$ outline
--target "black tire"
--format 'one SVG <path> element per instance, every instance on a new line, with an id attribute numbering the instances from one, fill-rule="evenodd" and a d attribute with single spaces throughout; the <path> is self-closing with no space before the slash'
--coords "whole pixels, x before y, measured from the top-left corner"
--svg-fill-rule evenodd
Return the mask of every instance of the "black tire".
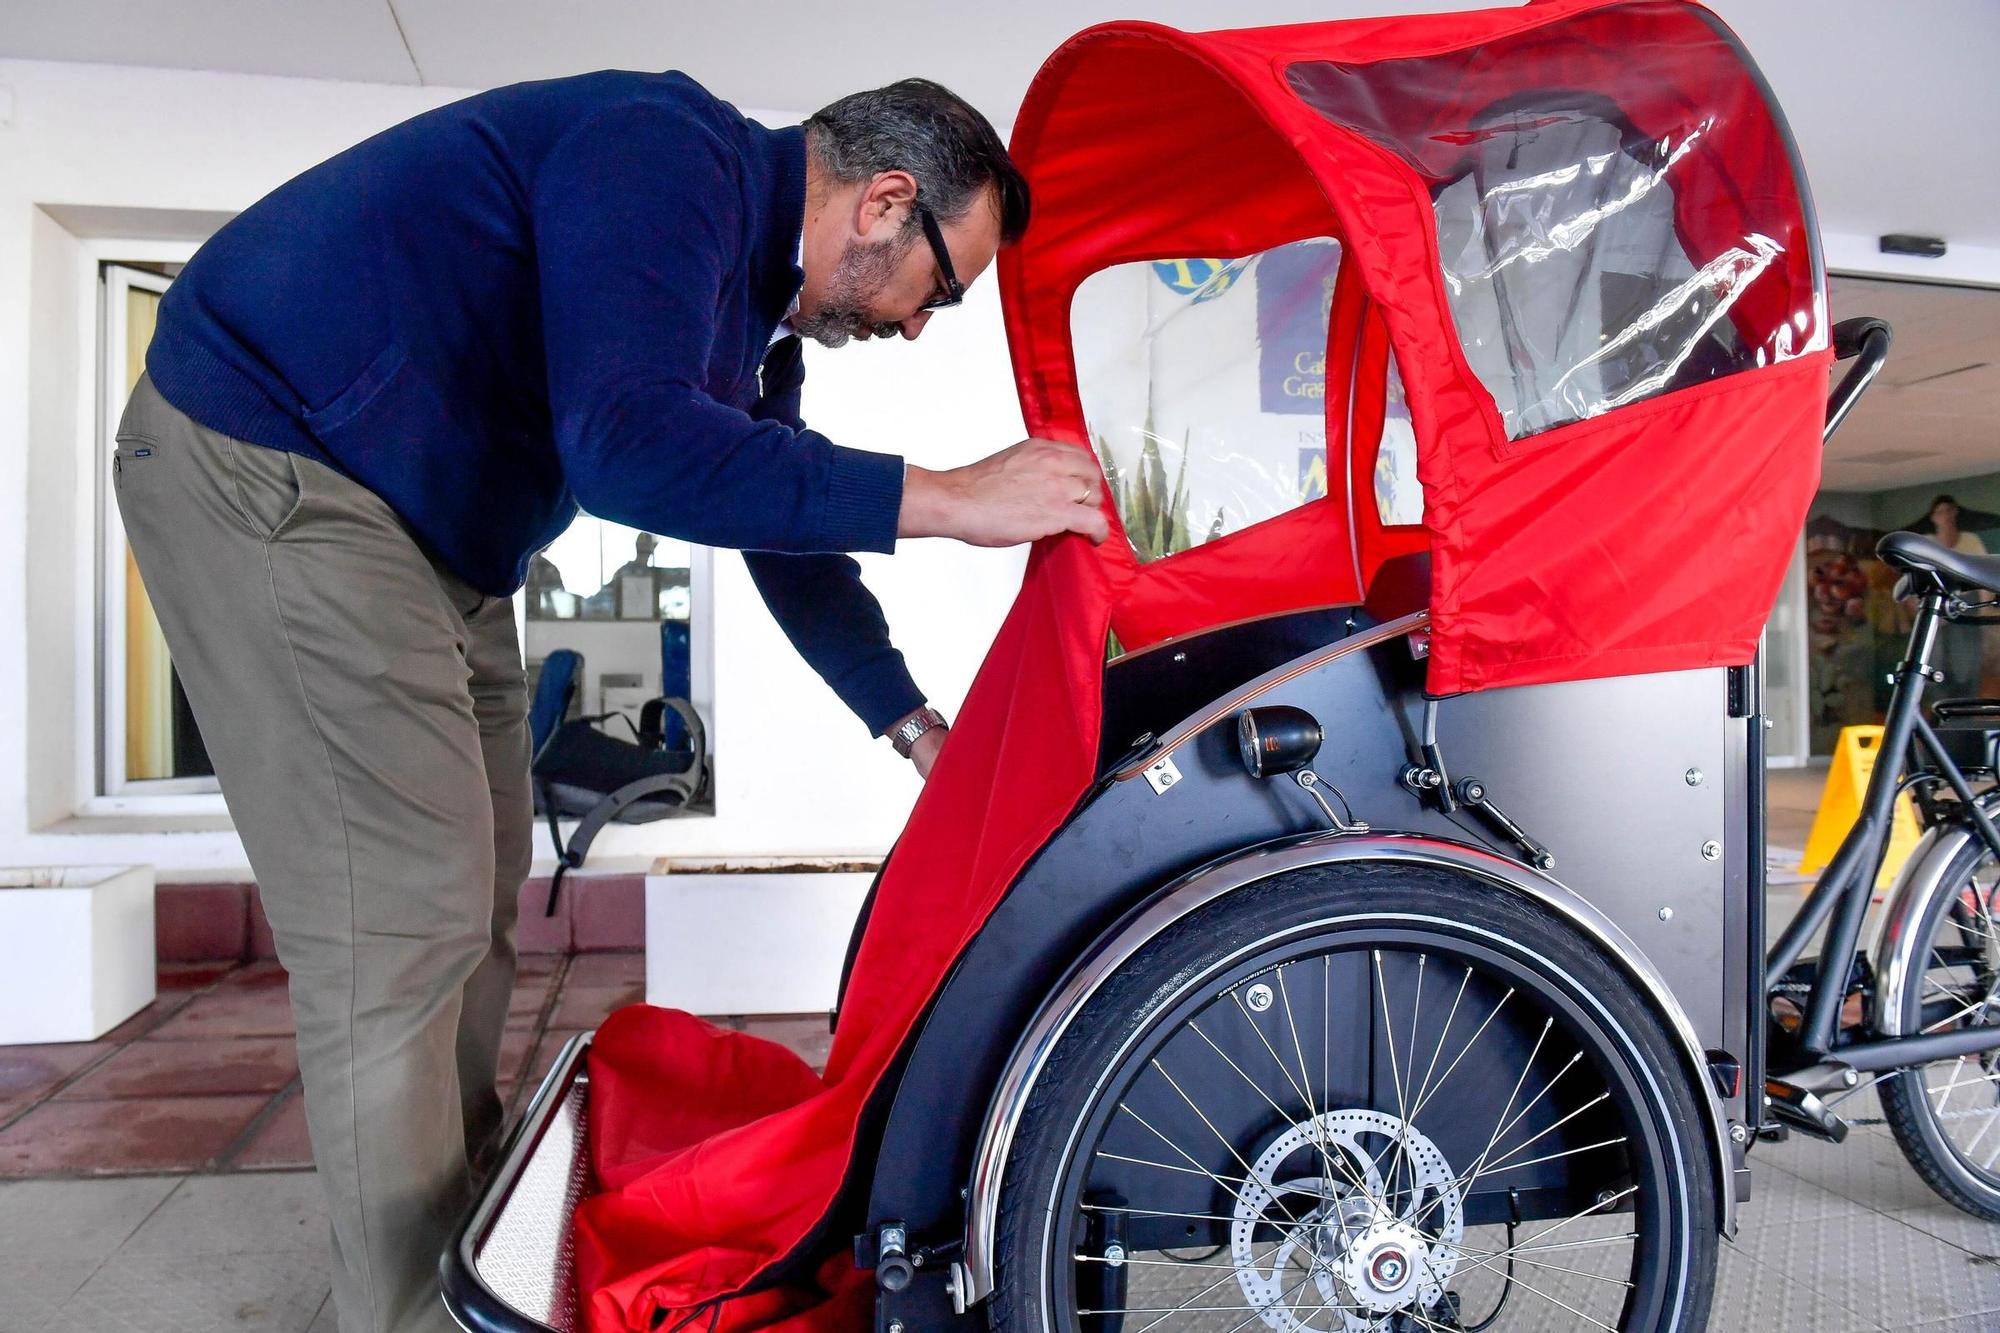
<path id="1" fill-rule="evenodd" d="M 1485 1123 L 1468 1119 L 1475 1105 L 1497 1108 L 1505 1091 L 1468 1075 L 1459 1078 L 1436 1118 L 1420 1119 L 1434 1097 L 1452 1077 L 1457 1062 L 1429 1089 L 1430 1073 L 1453 1044 L 1448 1039 L 1473 978 L 1491 990 L 1503 981 L 1525 997 L 1507 1014 L 1511 1025 L 1530 998 L 1539 1006 L 1529 1028 L 1575 1036 L 1578 1053 L 1592 1057 L 1581 1068 L 1603 1074 L 1611 1111 L 1627 1127 L 1613 1155 L 1614 1174 L 1603 1174 L 1602 1160 L 1578 1157 L 1559 1170 L 1574 1173 L 1569 1189 L 1597 1190 L 1585 1214 L 1604 1207 L 1612 1193 L 1605 1180 L 1634 1182 L 1624 1192 L 1631 1211 L 1597 1212 L 1596 1224 L 1625 1216 L 1634 1237 L 1627 1293 L 1610 1295 L 1612 1319 L 1574 1320 L 1525 1294 L 1513 1298 L 1513 1305 L 1504 1298 L 1518 1287 L 1511 1259 L 1503 1282 L 1491 1258 L 1468 1262 L 1468 1255 L 1498 1252 L 1463 1250 L 1450 1258 L 1499 1288 L 1504 1297 L 1484 1326 L 1477 1321 L 1487 1305 L 1472 1306 L 1456 1289 L 1443 1298 L 1449 1304 L 1424 1304 L 1422 1321 L 1410 1314 L 1373 1314 L 1374 1306 L 1330 1305 L 1328 1301 L 1361 1299 L 1359 1285 L 1338 1285 L 1317 1309 L 1362 1311 L 1296 1318 L 1304 1278 L 1278 1304 L 1253 1307 L 1241 1262 L 1226 1244 L 1220 1254 L 1159 1248 L 1159 1253 L 1179 1262 L 1211 1260 L 1202 1266 L 1237 1271 L 1212 1283 L 1236 1282 L 1226 1293 L 1239 1303 L 1205 1324 L 1200 1312 L 1224 1303 L 1189 1305 L 1186 1301 L 1156 1333 L 1185 1333 L 1192 1315 L 1196 1327 L 1217 1333 L 1263 1333 L 1259 1321 L 1308 1333 L 1339 1333 L 1345 1318 L 1365 1319 L 1369 1328 L 1492 1327 L 1498 1333 L 1510 1328 L 1615 1327 L 1620 1333 L 1700 1333 L 1706 1326 L 1717 1261 L 1717 1177 L 1709 1136 L 1704 1132 L 1707 1110 L 1696 1100 L 1681 1052 L 1626 976 L 1578 932 L 1542 907 L 1449 871 L 1408 865 L 1327 866 L 1281 875 L 1226 897 L 1177 923 L 1135 955 L 1107 980 L 1057 1043 L 1025 1107 L 1003 1180 L 995 1252 L 995 1289 L 988 1310 L 998 1333 L 1138 1333 L 1160 1319 L 1125 1302 L 1096 1302 L 1097 1312 L 1077 1293 L 1099 1293 L 1108 1272 L 1110 1248 L 1098 1255 L 1070 1248 L 1089 1244 L 1077 1219 L 1102 1214 L 1132 1212 L 1135 1221 L 1208 1215 L 1190 1206 L 1187 1212 L 1105 1208 L 1103 1194 L 1086 1195 L 1092 1173 L 1133 1159 L 1099 1152 L 1107 1137 L 1104 1126 L 1124 1110 L 1132 1119 L 1141 1119 L 1121 1103 L 1143 1096 L 1142 1078 L 1150 1067 L 1171 1082 L 1159 1054 L 1180 1049 L 1169 1044 L 1192 1030 L 1221 1053 L 1201 1021 L 1216 1027 L 1228 1013 L 1204 1007 L 1231 999 L 1240 1010 L 1245 992 L 1273 1013 L 1272 987 L 1251 984 L 1259 977 L 1277 976 L 1289 1018 L 1292 1002 L 1282 969 L 1317 959 L 1323 974 L 1372 958 L 1385 1022 L 1376 1030 L 1372 1014 L 1353 1043 L 1378 1070 L 1384 1033 L 1399 1032 L 1387 1016 L 1396 981 L 1383 981 L 1385 950 L 1419 950 L 1403 957 L 1403 977 L 1415 977 L 1409 1024 L 1411 1098 L 1416 1107 L 1407 1118 L 1408 1150 L 1397 1147 L 1397 1156 L 1418 1157 L 1417 1141 L 1432 1147 L 1427 1126 Z M 1269 1197 L 1293 1224 L 1281 1248 L 1305 1256 L 1310 1278 L 1324 1291 L 1337 1280 L 1351 1284 L 1355 1251 L 1366 1234 L 1344 1211 L 1364 1195 L 1371 1201 L 1357 1206 L 1389 1207 L 1381 1201 L 1397 1197 L 1393 1183 L 1377 1184 L 1378 1198 L 1348 1168 L 1352 1189 L 1335 1182 L 1335 1154 L 1326 1150 L 1330 1131 L 1322 1126 L 1313 1154 L 1324 1164 L 1315 1187 L 1321 1193 L 1295 1193 L 1290 1206 L 1280 1203 L 1276 1186 L 1258 1197 Z M 1428 1017 L 1441 1027 L 1422 1089 L 1416 1085 L 1417 1056 L 1432 1043 L 1428 1030 L 1419 1041 L 1419 1015 L 1425 1002 L 1425 969 L 1429 960 L 1439 959 L 1436 975 L 1448 984 L 1431 984 L 1439 999 Z M 1353 1011 L 1335 1009 L 1336 982 L 1328 980 L 1321 1000 L 1326 1015 L 1318 1040 L 1339 1052 Z M 1237 1189 L 1205 1171 L 1221 1199 L 1208 1226 L 1224 1222 L 1221 1211 L 1245 1205 L 1253 1179 L 1263 1179 L 1256 1168 L 1236 1177 Z M 1456 1178 L 1469 1187 L 1512 1122 L 1505 1120 L 1516 1097 L 1490 1121 L 1496 1126 L 1470 1175 Z M 1467 1044 L 1508 1039 L 1495 1021 L 1514 993 L 1501 996 L 1487 1027 L 1473 1031 Z M 1129 1267 L 1121 1244 L 1115 1266 L 1123 1294 L 1125 1281 L 1153 1280 L 1155 1269 Z M 1361 1107 L 1335 1112 L 1332 1074 L 1325 1076 L 1327 1117 L 1379 1113 Z M 1515 1252 L 1513 1224 L 1522 1222 L 1517 1190 L 1506 1191 L 1515 1215 L 1507 1225 L 1508 1253 Z M 1410 1222 L 1438 1206 L 1437 1198 L 1420 1210 L 1421 1188 L 1407 1194 Z M 1298 1061 L 1306 1086 L 1293 1088 L 1308 1103 L 1314 1096 L 1304 1047 Z M 1448 1016 L 1437 1019 L 1462 961 L 1464 976 Z M 1541 1044 L 1521 1064 L 1516 1096 L 1524 1086 Z M 1290 1211 L 1310 1198 L 1320 1200 L 1305 1220 Z M 1195 1222 L 1184 1246 L 1215 1244 L 1212 1234 L 1195 1237 Z M 1261 1222 L 1245 1223 L 1238 1212 L 1233 1227 L 1253 1236 Z M 1345 1251 L 1338 1251 L 1327 1233 L 1354 1238 Z M 1260 1312 L 1281 1309 L 1293 1322 L 1287 1326 Z M 1418 1245 L 1410 1253 L 1435 1258 L 1447 1252 Z M 1538 1268 L 1521 1270 L 1547 1276 L 1551 1256 L 1543 1254 Z M 1206 1082 L 1197 1089 L 1204 1098 L 1215 1090 Z M 1291 1114 L 1265 1096 L 1289 1123 Z M 1461 1171 L 1461 1163 L 1449 1161 L 1447 1173 Z M 1571 1250 L 1545 1242 L 1533 1248 Z M 1406 1279 L 1404 1291 L 1414 1292 L 1416 1279 Z M 1296 971 L 1291 989 L 1304 990 Z M 1566 1090 L 1565 1097 L 1582 1093 L 1587 1087 Z M 1381 1166 L 1385 1155 L 1378 1151 L 1373 1164 Z M 1552 1256 L 1578 1264 L 1568 1253 Z M 1295 1022 L 1290 1037 L 1301 1045 Z M 1239 1163 L 1246 1153 L 1230 1149 Z M 1600 1164 L 1592 1169 L 1582 1164 L 1590 1159 Z"/>
<path id="2" fill-rule="evenodd" d="M 1885 1117 L 1896 1142 L 1914 1170 L 1940 1197 L 1974 1216 L 2000 1222 L 2000 1052 L 1936 1062 L 1887 1075 L 1879 1084 Z M 1936 1009 L 1940 985 L 1959 990 L 1973 985 L 1990 993 L 2000 982 L 2000 949 L 1980 935 L 1993 933 L 1995 863 L 1976 834 L 1952 859 L 1930 901 L 1913 912 L 1918 954 L 1932 965 L 1913 970 L 1904 983 L 1902 1036 L 1932 1025 L 1908 1016 L 1921 1015 L 1927 998 Z M 2000 1023 L 2000 1005 L 1989 1003 L 1939 1031 Z M 1945 968 L 1946 951 L 1968 963 Z M 1985 957 L 1972 964 L 1970 947 L 1981 947 Z"/>

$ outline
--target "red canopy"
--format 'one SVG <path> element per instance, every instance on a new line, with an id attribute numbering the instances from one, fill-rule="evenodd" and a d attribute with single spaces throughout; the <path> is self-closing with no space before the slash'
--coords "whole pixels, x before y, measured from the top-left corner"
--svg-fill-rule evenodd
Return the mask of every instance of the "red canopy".
<path id="1" fill-rule="evenodd" d="M 1552 0 L 1515 9 L 1196 34 L 1140 23 L 1106 24 L 1071 39 L 1043 67 L 1017 120 L 1013 152 L 1034 187 L 1036 225 L 1000 265 L 1015 363 L 1031 433 L 1081 442 L 1102 433 L 1077 370 L 1085 280 L 1119 263 L 1200 255 L 1236 259 L 1322 235 L 1342 250 L 1324 362 L 1328 497 L 1159 563 L 1142 565 L 1123 541 L 1101 551 L 1122 591 L 1113 624 L 1127 648 L 1256 613 L 1352 601 L 1385 558 L 1428 545 L 1434 556 L 1432 692 L 1749 661 L 1817 483 L 1826 335 L 1816 234 L 1785 128 L 1735 41 L 1706 10 L 1674 0 Z M 1382 424 L 1382 329 L 1407 394 L 1423 501 L 1421 527 L 1386 527 L 1366 495 Z M 1520 379 L 1539 376 L 1568 410 L 1523 401 Z M 1578 343 L 1615 353 L 1579 368 Z"/>
<path id="2" fill-rule="evenodd" d="M 1069 537 L 1043 543 L 882 880 L 823 1078 L 773 1046 L 643 1006 L 612 1016 L 593 1045 L 591 1143 L 599 1193 L 579 1210 L 577 1269 L 592 1330 L 665 1328 L 723 1296 L 722 1325 L 861 1329 L 871 1296 L 826 1220 L 850 1172 L 857 1122 L 957 955 L 1094 780 L 1107 635 L 1128 648 L 1259 614 L 1356 601 L 1384 560 L 1428 548 L 1433 556 L 1433 691 L 1748 662 L 1815 487 L 1828 355 L 1816 237 L 1783 127 L 1734 41 L 1707 12 L 1678 0 L 1552 0 L 1524 8 L 1196 35 L 1130 22 L 1089 29 L 1054 54 L 1027 93 L 1013 149 L 1035 192 L 1035 224 L 999 267 L 1017 376 L 1032 431 L 1101 449 L 1118 534 L 1099 549 Z"/>

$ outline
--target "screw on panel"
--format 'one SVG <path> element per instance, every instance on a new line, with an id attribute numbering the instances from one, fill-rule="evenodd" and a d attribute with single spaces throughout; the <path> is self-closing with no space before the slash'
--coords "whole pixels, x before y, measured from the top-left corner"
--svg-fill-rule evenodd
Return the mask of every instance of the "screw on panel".
<path id="1" fill-rule="evenodd" d="M 1704 859 L 1712 862 L 1719 859 L 1722 850 L 1721 845 L 1718 841 L 1711 839 L 1702 845 L 1701 854 Z"/>
<path id="2" fill-rule="evenodd" d="M 1732 1123 L 1729 1132 L 1730 1141 L 1739 1145 L 1747 1142 L 1750 1136 L 1747 1126 L 1741 1123 Z"/>
<path id="3" fill-rule="evenodd" d="M 904 1322 L 900 1319 L 896 1319 L 892 1318 L 888 1323 L 886 1333 L 904 1333 L 905 1327 Z"/>
<path id="4" fill-rule="evenodd" d="M 1705 781 L 1705 775 L 1697 768 L 1690 767 L 1684 774 L 1684 780 L 1689 787 L 1698 787 Z"/>
<path id="5" fill-rule="evenodd" d="M 1104 1258 L 1108 1266 L 1114 1268 L 1122 1267 L 1127 1257 L 1126 1251 L 1123 1245 L 1113 1242 L 1105 1247 Z"/>
<path id="6" fill-rule="evenodd" d="M 1668 906 L 1664 906 L 1658 909 L 1658 917 L 1662 922 L 1671 921 L 1674 914 L 1672 907 Z"/>

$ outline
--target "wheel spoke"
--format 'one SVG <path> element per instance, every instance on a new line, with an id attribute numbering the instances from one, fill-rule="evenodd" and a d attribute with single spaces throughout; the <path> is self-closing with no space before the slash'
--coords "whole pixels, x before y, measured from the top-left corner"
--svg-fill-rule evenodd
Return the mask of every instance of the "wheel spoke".
<path id="1" fill-rule="evenodd" d="M 1238 1011 L 1271 1058 L 1287 1082 L 1299 1096 L 1302 1104 L 1309 1104 L 1311 1100 L 1305 1089 L 1293 1080 L 1290 1068 L 1271 1043 L 1244 1003 L 1237 989 L 1230 992 Z"/>
<path id="2" fill-rule="evenodd" d="M 1318 1131 L 1316 1114 L 1310 1128 L 1296 1120 L 1219 1045 L 1203 1031 L 1195 1020 L 1190 1019 L 1187 1026 L 1235 1071 L 1250 1088 L 1254 1091 L 1284 1119 L 1287 1127 L 1307 1135 L 1318 1151 L 1325 1165 L 1337 1165 L 1352 1185 L 1372 1202 L 1380 1202 L 1368 1188 L 1345 1153 L 1332 1153 L 1326 1148 L 1323 1135 Z"/>
<path id="3" fill-rule="evenodd" d="M 1257 1180 L 1255 1169 L 1244 1159 L 1234 1143 L 1216 1126 L 1158 1060 L 1154 1058 L 1149 1062 L 1152 1068 L 1161 1075 L 1237 1162 L 1250 1180 Z M 1301 1219 L 1292 1214 L 1276 1191 L 1267 1185 L 1272 1202 L 1284 1212 L 1287 1220 L 1295 1226 L 1301 1225 Z"/>
<path id="4" fill-rule="evenodd" d="M 1545 1020 L 1541 1031 L 1510 1092 L 1507 1100 L 1496 1122 L 1494 1131 L 1476 1159 L 1472 1171 L 1476 1174 L 1483 1165 L 1499 1138 L 1512 1124 L 1508 1119 L 1521 1088 L 1533 1066 L 1546 1039 L 1554 1024 L 1554 1019 Z M 1429 1212 L 1433 1203 L 1411 1220 L 1414 1224 Z M 1524 1114 L 1530 1107 L 1523 1107 Z"/>
<path id="5" fill-rule="evenodd" d="M 1285 969 L 1282 965 L 1276 970 L 1279 992 L 1299 1063 L 1300 1088 L 1306 1100 L 1310 1137 L 1322 1160 L 1323 1166 L 1332 1166 L 1332 1155 L 1327 1148 L 1323 1126 L 1320 1122 L 1318 1108 L 1312 1097 L 1306 1061 L 1285 978 Z M 1348 1163 L 1342 1153 L 1342 1164 L 1353 1184 L 1364 1192 L 1368 1192 L 1352 1166 Z"/>
<path id="6" fill-rule="evenodd" d="M 1501 1155 L 1488 1161 L 1485 1165 L 1486 1170 L 1495 1170 L 1517 1154 L 1570 1121 L 1609 1099 L 1610 1093 L 1606 1091 L 1598 1095 Z M 1479 1177 L 1475 1173 L 1464 1182 L 1464 1188 L 1468 1188 Z"/>
<path id="7" fill-rule="evenodd" d="M 1322 954 L 1322 1103 L 1331 1106 L 1330 1046 L 1331 1010 L 1330 1004 L 1331 988 L 1331 954 Z"/>
<path id="8" fill-rule="evenodd" d="M 1623 1135 L 1589 1144 L 1557 1151 L 1521 1162 L 1513 1163 L 1504 1169 L 1514 1170 L 1562 1159 L 1606 1147 L 1625 1144 L 1630 1141 Z M 1498 1168 L 1497 1159 L 1488 1169 Z"/>
<path id="9" fill-rule="evenodd" d="M 1419 1083 L 1415 1099 L 1416 1113 L 1420 1112 L 1426 1101 L 1431 1078 L 1435 1073 L 1447 1039 L 1473 973 L 1469 964 L 1465 970 L 1423 1077 Z"/>
<path id="10" fill-rule="evenodd" d="M 1144 1333 L 1178 1310 L 1186 1308 L 1189 1303 L 1203 1298 L 1218 1288 L 1226 1285 L 1232 1280 L 1240 1280 L 1241 1267 L 1232 1263 L 1228 1274 L 1212 1281 L 1188 1296 L 1181 1306 L 1174 1311 L 1155 1312 L 1159 1316 L 1133 1333 Z M 1274 1247 L 1261 1256 L 1253 1255 L 1248 1257 L 1254 1261 L 1268 1260 L 1280 1253 L 1295 1239 L 1296 1233 L 1288 1233 L 1287 1240 Z"/>
<path id="11" fill-rule="evenodd" d="M 1509 988 L 1502 996 L 1487 1017 L 1473 1033 L 1425 1099 L 1414 1108 L 1412 1115 L 1420 1115 L 1427 1104 L 1442 1088 L 1444 1084 L 1515 993 L 1514 988 Z"/>
<path id="12" fill-rule="evenodd" d="M 1214 1214 L 1126 1207 L 1083 1203 L 1078 1205 L 1081 1211 L 1140 1217 L 1214 1221 L 1224 1223 L 1233 1223 L 1236 1219 L 1230 1216 Z M 1118 1160 L 1134 1160 L 1127 1158 Z"/>
<path id="13" fill-rule="evenodd" d="M 1136 1157 L 1100 1149 L 1096 1155 L 1101 1158 L 1183 1174 L 1194 1175 L 1221 1181 L 1229 1178 L 1218 1177 L 1205 1169 L 1185 1167 Z"/>
<path id="14" fill-rule="evenodd" d="M 1219 1263 L 1210 1261 L 1182 1260 L 1151 1260 L 1128 1256 L 1115 1262 L 1101 1255 L 1079 1253 L 1074 1256 L 1077 1262 L 1098 1264 L 1114 1267 L 1120 1267 L 1129 1265 L 1159 1267 L 1178 1269 L 1200 1269 L 1221 1270 L 1233 1274 L 1239 1271 L 1240 1266 L 1236 1263 Z M 1262 1258 L 1267 1260 L 1280 1252 L 1283 1247 L 1279 1246 L 1266 1253 Z"/>
<path id="15" fill-rule="evenodd" d="M 1515 1253 L 1538 1252 L 1551 1252 L 1586 1248 L 1638 1239 L 1640 1232 L 1630 1232 L 1617 1235 L 1543 1245 L 1524 1244 L 1510 1247 Z M 1552 1227 L 1536 1235 L 1545 1235 L 1556 1229 Z"/>
<path id="16" fill-rule="evenodd" d="M 1491 1269 L 1494 1265 L 1507 1260 L 1569 1275 L 1620 1286 L 1628 1289 L 1636 1284 L 1628 1280 L 1529 1258 L 1521 1254 L 1517 1245 L 1502 1251 L 1485 1250 L 1462 1241 L 1452 1247 L 1461 1254 L 1471 1256 L 1475 1262 L 1457 1270 L 1454 1276 L 1479 1268 Z"/>
<path id="17" fill-rule="evenodd" d="M 1605 1333 L 1618 1333 L 1617 1329 L 1613 1326 L 1586 1314 L 1558 1298 L 1538 1288 L 1516 1275 L 1509 1280 L 1511 1284 L 1556 1306 L 1596 1328 L 1605 1330 Z"/>
<path id="18" fill-rule="evenodd" d="M 1405 1134 L 1409 1121 L 1406 1097 L 1397 1058 L 1394 1025 L 1389 1012 L 1387 989 L 1382 967 L 1380 949 L 1372 950 L 1373 963 L 1383 1016 L 1383 1029 L 1391 1066 L 1394 1089 L 1396 1094 L 1398 1127 L 1394 1145 L 1399 1167 L 1405 1150 Z M 1383 1182 L 1385 1195 L 1394 1194 L 1395 1167 Z"/>
<path id="19" fill-rule="evenodd" d="M 1992 1108 L 1988 1108 L 1985 1122 L 1973 1139 L 1966 1147 L 1965 1151 L 1968 1156 L 1976 1150 L 1992 1127 L 1995 1117 L 1994 1111 L 2000 1111 L 2000 1105 Z"/>
<path id="20" fill-rule="evenodd" d="M 1229 993 L 1244 1021 L 1269 1055 L 1287 1082 L 1309 1107 L 1312 1103 L 1306 1089 L 1292 1079 L 1289 1067 L 1274 1047 L 1241 998 L 1240 987 L 1232 988 Z M 1345 1175 L 1374 1202 L 1378 1202 L 1356 1173 L 1355 1169 L 1347 1164 L 1345 1155 L 1341 1154 L 1339 1159 Z M 1225 1054 L 1224 1058 L 1255 1088 L 1282 1114 L 1286 1114 L 1237 1064 Z M 1221 1054 L 1221 1048 L 1208 1038 L 1206 1034 L 1202 1034 L 1204 1040 Z M 1307 1133 L 1317 1135 L 1316 1127 Z M 1298 1127 L 1297 1122 L 1291 1122 L 1293 1127 Z M 1326 1156 L 1322 1143 L 1322 1156 Z"/>
<path id="21" fill-rule="evenodd" d="M 1489 1160 L 1484 1153 L 1470 1171 L 1452 1182 L 1451 1188 L 1461 1193 L 1468 1192 L 1479 1177 L 1490 1171 L 1499 1169 L 1502 1163 L 1571 1120 L 1609 1098 L 1609 1091 L 1597 1096 L 1500 1156 Z M 1551 1155 L 1552 1158 L 1570 1155 L 1605 1145 L 1594 1144 Z M 1428 1212 L 1433 1205 L 1426 1205 L 1424 1212 Z"/>

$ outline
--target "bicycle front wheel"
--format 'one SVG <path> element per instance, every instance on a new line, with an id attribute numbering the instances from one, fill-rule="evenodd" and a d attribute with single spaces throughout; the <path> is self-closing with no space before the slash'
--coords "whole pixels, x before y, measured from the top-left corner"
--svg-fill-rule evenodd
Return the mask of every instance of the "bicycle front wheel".
<path id="1" fill-rule="evenodd" d="M 1943 1199 L 1976 1216 L 2000 1221 L 2000 1050 L 1933 1061 L 1886 1077 L 1880 1086 L 1887 1122 L 1911 1166 Z M 1977 837 L 1957 852 L 1929 901 L 1913 913 L 1919 964 L 1902 982 L 1900 1035 L 1942 1033 L 2000 1025 L 2000 931 L 1994 920 L 1996 889 L 2000 889 L 2000 864 Z"/>

